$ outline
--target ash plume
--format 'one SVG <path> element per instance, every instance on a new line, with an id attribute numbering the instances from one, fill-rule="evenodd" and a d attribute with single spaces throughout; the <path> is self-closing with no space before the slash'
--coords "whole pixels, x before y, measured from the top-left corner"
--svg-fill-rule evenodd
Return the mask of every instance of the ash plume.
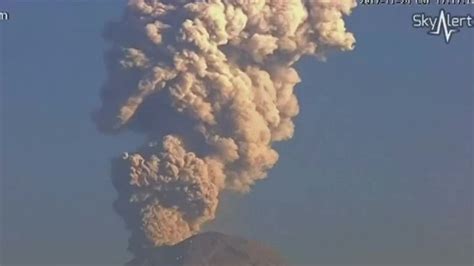
<path id="1" fill-rule="evenodd" d="M 102 105 L 93 115 L 99 129 L 105 133 L 117 133 L 123 130 L 132 130 L 145 136 L 146 142 L 135 151 L 114 159 L 112 173 L 114 183 L 119 195 L 114 207 L 124 219 L 132 235 L 129 248 L 136 253 L 145 247 L 173 245 L 199 232 L 203 224 L 214 219 L 220 192 L 224 190 L 248 192 L 255 182 L 266 177 L 267 172 L 278 161 L 278 154 L 272 147 L 273 142 L 286 140 L 292 137 L 294 130 L 292 119 L 299 113 L 298 102 L 293 89 L 301 80 L 292 65 L 305 55 L 323 56 L 329 50 L 352 50 L 355 42 L 354 36 L 346 30 L 343 18 L 357 5 L 354 0 L 130 0 L 121 20 L 107 25 L 104 36 L 112 44 L 106 55 L 108 76 L 101 93 Z"/>

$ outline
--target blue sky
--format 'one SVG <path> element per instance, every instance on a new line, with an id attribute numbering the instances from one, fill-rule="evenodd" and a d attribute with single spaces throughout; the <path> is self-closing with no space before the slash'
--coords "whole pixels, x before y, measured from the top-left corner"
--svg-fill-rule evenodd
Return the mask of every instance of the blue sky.
<path id="1" fill-rule="evenodd" d="M 264 241 L 278 248 L 295 264 L 445 264 L 472 264 L 473 236 L 473 116 L 474 62 L 472 29 L 462 29 L 447 46 L 440 36 L 427 36 L 424 29 L 411 28 L 411 14 L 420 11 L 422 7 L 358 7 L 346 23 L 358 40 L 354 52 L 332 54 L 326 63 L 307 57 L 297 65 L 303 81 L 296 88 L 302 110 L 296 120 L 296 132 L 293 139 L 278 145 L 280 160 L 267 179 L 257 185 L 251 193 L 244 196 L 224 196 L 217 219 L 208 228 Z M 141 137 L 131 133 L 107 137 L 97 132 L 90 118 L 90 112 L 99 105 L 99 89 L 105 77 L 102 53 L 106 46 L 100 34 L 105 22 L 120 16 L 125 1 L 90 1 L 9 1 L 0 3 L 0 9 L 10 11 L 11 21 L 0 23 L 1 73 L 1 233 L 2 245 L 1 262 L 6 265 L 23 264 L 120 264 L 129 258 L 126 251 L 128 232 L 111 207 L 116 194 L 110 182 L 109 161 L 112 156 L 134 148 L 142 142 Z M 448 11 L 458 14 L 473 13 L 473 7 L 449 7 Z M 438 13 L 439 6 L 425 9 L 432 14 Z"/>

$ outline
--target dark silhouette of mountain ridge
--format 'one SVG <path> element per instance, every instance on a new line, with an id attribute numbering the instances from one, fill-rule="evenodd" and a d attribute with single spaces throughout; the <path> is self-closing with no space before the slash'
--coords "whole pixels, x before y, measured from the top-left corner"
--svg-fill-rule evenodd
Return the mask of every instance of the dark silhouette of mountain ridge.
<path id="1" fill-rule="evenodd" d="M 173 246 L 149 249 L 143 254 L 143 258 L 137 258 L 128 264 L 130 265 L 151 266 L 287 266 L 287 264 L 281 255 L 273 249 L 257 241 L 249 240 L 216 232 L 206 232 L 191 237 Z"/>

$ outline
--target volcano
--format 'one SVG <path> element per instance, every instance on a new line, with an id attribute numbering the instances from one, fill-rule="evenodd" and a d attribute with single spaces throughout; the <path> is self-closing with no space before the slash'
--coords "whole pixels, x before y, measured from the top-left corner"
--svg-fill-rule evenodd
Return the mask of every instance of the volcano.
<path id="1" fill-rule="evenodd" d="M 138 266 L 286 266 L 288 265 L 280 254 L 273 249 L 257 241 L 249 240 L 216 232 L 206 232 L 191 237 L 173 246 L 151 248 L 143 253 L 143 258 L 135 258 L 129 265 Z"/>

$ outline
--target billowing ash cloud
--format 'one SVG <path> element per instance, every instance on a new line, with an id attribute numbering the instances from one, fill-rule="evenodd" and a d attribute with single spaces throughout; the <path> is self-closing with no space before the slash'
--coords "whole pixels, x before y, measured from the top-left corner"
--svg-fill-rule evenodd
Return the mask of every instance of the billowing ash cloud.
<path id="1" fill-rule="evenodd" d="M 292 137 L 294 130 L 292 119 L 300 111 L 293 91 L 300 78 L 292 66 L 302 55 L 323 55 L 328 49 L 351 50 L 355 42 L 354 36 L 346 31 L 343 16 L 349 14 L 356 4 L 354 0 L 131 0 L 121 21 L 108 24 L 105 35 L 112 45 L 106 56 L 108 78 L 102 90 L 102 107 L 93 115 L 98 126 L 103 132 L 114 133 L 127 128 L 146 135 L 147 142 L 135 151 L 114 160 L 113 178 L 120 195 L 115 208 L 124 218 L 132 233 L 131 250 L 148 245 L 172 245 L 198 232 L 204 223 L 214 218 L 220 192 L 224 189 L 247 192 L 255 182 L 266 177 L 266 172 L 278 161 L 278 154 L 272 147 L 273 142 L 286 140 Z"/>

